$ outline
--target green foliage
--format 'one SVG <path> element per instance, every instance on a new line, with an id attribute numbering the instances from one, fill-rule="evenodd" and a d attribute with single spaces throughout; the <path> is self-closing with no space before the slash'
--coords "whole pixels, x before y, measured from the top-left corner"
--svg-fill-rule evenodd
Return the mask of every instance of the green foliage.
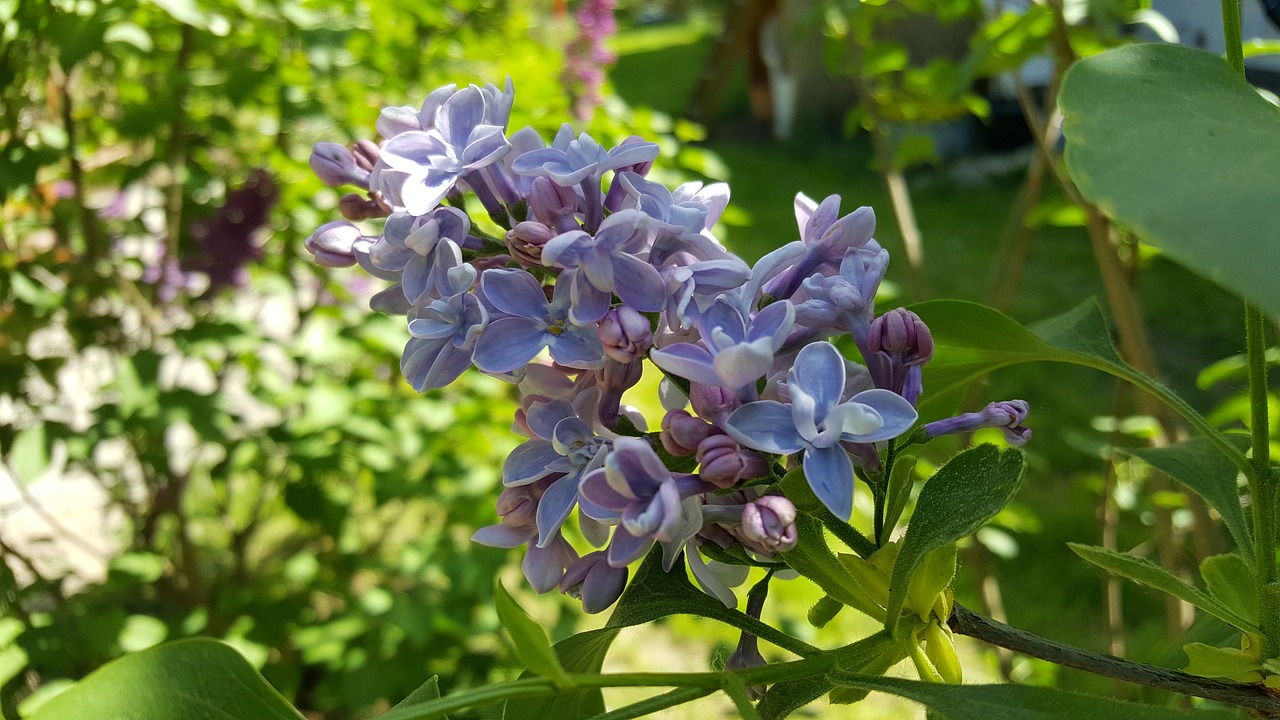
<path id="1" fill-rule="evenodd" d="M 561 666 L 545 629 L 524 610 L 510 595 L 499 582 L 495 596 L 496 610 L 503 625 L 514 644 L 516 657 L 526 665 L 531 672 L 546 677 L 563 686 L 567 683 L 565 669 Z"/>
<path id="2" fill-rule="evenodd" d="M 191 639 L 132 654 L 109 663 L 47 702 L 33 720 L 66 720 L 85 717 L 86 710 L 96 717 L 127 717 L 136 720 L 169 720 L 176 718 L 195 720 L 212 720 L 233 717 L 249 720 L 296 720 L 303 717 L 268 684 L 238 652 L 226 644 L 206 639 Z"/>
<path id="3" fill-rule="evenodd" d="M 890 577 L 890 592 L 886 609 L 886 630 L 894 631 L 915 574 L 929 554 L 968 536 L 984 525 L 1010 501 L 1020 485 L 1024 471 L 1023 455 L 1017 450 L 1000 450 L 992 445 L 983 445 L 965 451 L 953 458 L 925 483 Z M 948 570 L 942 571 L 949 577 L 954 571 L 954 559 Z M 937 583 L 929 582 L 928 587 L 936 587 Z"/>
<path id="4" fill-rule="evenodd" d="M 1253 301 L 1273 313 L 1280 312 L 1280 289 L 1271 270 L 1280 264 L 1280 220 L 1275 211 L 1273 187 L 1280 181 L 1280 148 L 1273 140 L 1280 129 L 1280 111 L 1256 92 L 1219 57 L 1197 50 L 1171 45 L 1139 45 L 1115 50 L 1077 63 L 1064 78 L 1060 101 L 1065 118 L 1067 168 L 1084 197 L 1122 224 L 1193 271 Z"/>

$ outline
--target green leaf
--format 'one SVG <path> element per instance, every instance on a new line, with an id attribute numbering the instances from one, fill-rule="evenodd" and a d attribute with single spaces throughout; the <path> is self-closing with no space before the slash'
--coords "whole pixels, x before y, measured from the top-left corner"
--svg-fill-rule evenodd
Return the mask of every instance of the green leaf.
<path id="1" fill-rule="evenodd" d="M 208 24 L 208 19 L 205 13 L 200 8 L 196 0 L 148 0 L 149 3 L 159 8 L 177 22 L 203 30 Z"/>
<path id="2" fill-rule="evenodd" d="M 499 582 L 496 587 L 495 598 L 496 610 L 501 622 L 513 641 L 516 655 L 532 672 L 552 680 L 559 686 L 569 686 L 569 680 L 554 651 L 549 637 L 545 629 L 536 621 L 516 602 Z"/>
<path id="3" fill-rule="evenodd" d="M 1237 480 L 1238 472 L 1235 466 L 1205 438 L 1197 437 L 1180 443 L 1160 448 L 1130 448 L 1122 451 L 1144 461 L 1156 469 L 1168 475 L 1195 492 L 1220 514 L 1237 547 L 1247 559 L 1253 560 L 1253 544 L 1250 528 L 1241 505 Z M 1241 435 L 1227 435 L 1226 438 L 1243 448 L 1248 446 L 1249 437 Z"/>
<path id="4" fill-rule="evenodd" d="M 830 597 L 875 619 L 882 619 L 884 611 L 844 568 L 827 544 L 823 527 L 816 519 L 806 515 L 799 515 L 796 520 L 798 540 L 794 549 L 780 554 L 787 565 L 816 584 Z"/>
<path id="5" fill-rule="evenodd" d="M 503 717 L 512 720 L 522 720 L 526 718 L 553 718 L 557 720 L 580 720 L 604 713 L 605 707 L 601 690 L 597 688 L 586 688 L 557 693 L 550 697 L 535 697 L 512 700 L 505 704 Z M 620 631 L 621 627 L 608 627 L 576 634 L 557 643 L 554 647 L 557 657 L 568 673 L 599 673 L 612 642 Z"/>
<path id="6" fill-rule="evenodd" d="M 896 678 L 838 674 L 835 680 L 842 686 L 889 693 L 921 703 L 931 711 L 931 716 L 951 720 L 1046 720 L 1050 718 L 1102 720 L 1173 720 L 1181 717 L 1196 720 L 1241 720 L 1239 715 L 1228 710 L 1204 709 L 1191 711 L 1131 703 L 1044 687 L 1017 685 L 942 685 Z"/>
<path id="7" fill-rule="evenodd" d="M 1208 557 L 1200 563 L 1199 571 L 1211 596 L 1242 617 L 1256 624 L 1258 620 L 1258 598 L 1255 573 L 1251 565 L 1238 554 L 1232 553 Z"/>
<path id="8" fill-rule="evenodd" d="M 903 456 L 896 459 L 886 489 L 884 517 L 882 532 L 877 541 L 883 544 L 890 538 L 909 500 L 914 484 L 915 476 L 916 458 L 912 456 Z"/>
<path id="9" fill-rule="evenodd" d="M 1216 647 L 1197 642 L 1184 645 L 1183 649 L 1189 660 L 1188 665 L 1184 668 L 1185 672 L 1203 677 L 1230 679 L 1240 682 L 1260 682 L 1262 678 L 1262 665 L 1258 658 L 1249 655 L 1240 649 Z"/>
<path id="10" fill-rule="evenodd" d="M 412 706 L 432 700 L 439 699 L 441 696 L 438 683 L 438 676 L 434 675 L 393 707 L 393 710 Z"/>
<path id="11" fill-rule="evenodd" d="M 1184 417 L 1221 452 L 1239 467 L 1247 465 L 1247 461 L 1230 441 L 1184 400 L 1160 383 L 1125 364 L 1117 354 L 1096 302 L 1090 300 L 1059 316 L 1042 321 L 1027 329 L 998 311 L 975 303 L 951 300 L 922 302 L 911 307 L 928 325 L 935 342 L 935 359 L 925 366 L 923 382 L 929 391 L 921 400 L 921 417 L 939 417 L 950 413 L 948 405 L 977 378 L 997 369 L 1022 363 L 1047 361 L 1069 363 L 1097 369 L 1132 383 L 1160 399 Z"/>
<path id="12" fill-rule="evenodd" d="M 1073 65 L 1064 78 L 1058 102 L 1064 114 L 1065 159 L 1069 174 L 1083 196 L 1114 219 L 1195 272 L 1250 299 L 1272 313 L 1280 313 L 1280 287 L 1274 271 L 1280 264 L 1280 213 L 1276 213 L 1275 190 L 1280 184 L 1280 110 L 1264 99 L 1218 55 L 1177 45 L 1132 45 L 1087 58 Z"/>
<path id="13" fill-rule="evenodd" d="M 924 484 L 891 575 L 889 600 L 886 609 L 886 630 L 893 631 L 906 598 L 912 575 L 929 552 L 954 543 L 976 531 L 998 513 L 1012 498 L 1020 485 L 1025 470 L 1021 452 L 1013 449 L 1002 451 L 993 445 L 985 444 L 959 453 L 950 460 Z"/>
<path id="14" fill-rule="evenodd" d="M 225 720 L 230 717 L 247 720 L 299 720 L 303 717 L 253 669 L 238 652 L 226 644 L 206 638 L 195 638 L 170 643 L 119 658 L 102 667 L 46 703 L 35 716 L 34 720 L 83 720 L 89 707 L 93 717 L 138 720 Z"/>
<path id="15" fill-rule="evenodd" d="M 1256 626 L 1222 603 L 1203 591 L 1182 581 L 1163 568 L 1145 559 L 1135 557 L 1103 548 L 1073 543 L 1068 543 L 1069 547 L 1083 559 L 1111 573 L 1161 591 L 1185 601 L 1234 627 L 1258 635 L 1259 631 Z"/>
<path id="16" fill-rule="evenodd" d="M 820 675 L 799 680 L 779 682 L 769 687 L 757 708 L 764 720 L 778 720 L 804 707 L 832 689 L 834 685 L 831 675 L 835 671 L 867 673 L 881 673 L 905 657 L 908 640 L 895 641 L 886 633 L 882 631 L 844 647 L 828 652 L 835 657 L 832 670 Z"/>

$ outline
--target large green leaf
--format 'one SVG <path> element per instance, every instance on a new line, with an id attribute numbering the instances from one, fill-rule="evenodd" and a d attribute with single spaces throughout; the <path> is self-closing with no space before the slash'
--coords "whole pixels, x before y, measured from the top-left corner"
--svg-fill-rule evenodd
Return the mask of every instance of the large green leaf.
<path id="1" fill-rule="evenodd" d="M 1069 547 L 1085 560 L 1111 573 L 1158 590 L 1178 598 L 1192 605 L 1232 626 L 1256 634 L 1260 633 L 1255 625 L 1209 594 L 1181 580 L 1165 569 L 1147 560 L 1099 547 L 1069 543 Z"/>
<path id="2" fill-rule="evenodd" d="M 828 596 L 873 618 L 881 619 L 884 612 L 843 567 L 826 542 L 823 527 L 815 518 L 802 514 L 796 520 L 798 542 L 793 550 L 781 554 L 789 566 L 819 586 Z"/>
<path id="3" fill-rule="evenodd" d="M 770 686 L 758 706 L 760 714 L 764 720 L 778 720 L 806 706 L 832 689 L 835 683 L 831 676 L 832 671 L 851 673 L 872 673 L 883 672 L 906 656 L 908 639 L 896 641 L 884 632 L 880 632 L 829 653 L 835 660 L 831 671 L 808 678 L 781 682 Z"/>
<path id="4" fill-rule="evenodd" d="M 513 642 L 516 655 L 526 666 L 532 672 L 555 681 L 558 686 L 564 686 L 568 684 L 566 673 L 558 659 L 546 630 L 535 620 L 512 598 L 500 581 L 496 586 L 495 601 L 497 614 L 503 625 Z"/>
<path id="5" fill-rule="evenodd" d="M 526 718 L 553 718 L 557 720 L 576 720 L 593 717 L 605 711 L 602 693 L 598 688 L 589 688 L 558 693 L 550 697 L 538 697 L 510 700 L 504 707 L 503 717 L 512 720 L 522 720 Z M 621 628 L 617 627 L 607 627 L 577 634 L 555 644 L 554 649 L 561 665 L 568 673 L 599 673 L 609 649 Z"/>
<path id="6" fill-rule="evenodd" d="M 1226 526 L 1242 555 L 1251 561 L 1253 557 L 1253 544 L 1250 528 L 1241 505 L 1237 479 L 1239 473 L 1236 467 L 1205 438 L 1197 437 L 1181 443 L 1161 448 L 1137 448 L 1125 450 L 1186 486 L 1198 494 L 1211 506 L 1220 513 Z M 1248 446 L 1249 437 L 1241 435 L 1226 435 L 1227 439 L 1242 448 Z"/>
<path id="7" fill-rule="evenodd" d="M 202 637 L 170 643 L 119 658 L 102 667 L 44 705 L 33 720 L 82 720 L 87 717 L 103 720 L 228 720 L 299 720 L 303 717 L 262 678 L 236 650 L 221 642 Z"/>
<path id="8" fill-rule="evenodd" d="M 991 519 L 1012 499 L 1022 480 L 1024 469 L 1023 455 L 1017 450 L 1001 451 L 993 445 L 986 444 L 959 453 L 949 461 L 923 486 L 893 569 L 886 613 L 886 629 L 893 631 L 906 598 L 912 575 L 929 552 L 953 543 L 971 534 Z"/>
<path id="9" fill-rule="evenodd" d="M 1185 418 L 1223 454 L 1239 467 L 1248 463 L 1234 445 L 1186 402 L 1162 384 L 1125 364 L 1117 354 L 1097 304 L 1090 300 L 1059 316 L 1042 321 L 1028 329 L 994 309 L 966 301 L 940 300 L 921 303 L 911 307 L 928 325 L 935 342 L 935 358 L 924 369 L 925 394 L 921 403 L 921 415 L 926 418 L 946 414 L 949 403 L 978 377 L 1000 368 L 1027 362 L 1063 362 L 1097 369 L 1134 384 L 1162 400 Z"/>
<path id="10" fill-rule="evenodd" d="M 1081 60 L 1066 74 L 1058 100 L 1064 116 L 1065 158 L 1069 174 L 1083 196 L 1111 217 L 1192 270 L 1252 300 L 1273 313 L 1280 313 L 1280 283 L 1276 282 L 1275 269 L 1280 266 L 1280 215 L 1277 211 L 1276 193 L 1280 180 L 1280 111 L 1260 96 L 1217 55 L 1176 45 L 1132 45 Z"/>
<path id="11" fill-rule="evenodd" d="M 942 685 L 896 678 L 837 673 L 835 679 L 842 686 L 889 693 L 921 703 L 929 709 L 931 716 L 948 720 L 1048 720 L 1052 718 L 1102 720 L 1175 720 L 1182 717 L 1191 720 L 1239 720 L 1241 716 L 1231 711 L 1214 709 L 1190 711 L 1136 704 L 1044 687 L 1017 685 Z"/>

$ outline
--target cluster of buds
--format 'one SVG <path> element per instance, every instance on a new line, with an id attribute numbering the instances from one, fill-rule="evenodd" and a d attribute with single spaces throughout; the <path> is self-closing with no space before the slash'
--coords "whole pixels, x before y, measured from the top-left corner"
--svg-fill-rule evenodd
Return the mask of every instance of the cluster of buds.
<path id="1" fill-rule="evenodd" d="M 614 603 L 627 585 L 629 565 L 659 546 L 666 571 L 684 559 L 705 591 L 732 607 L 746 568 L 729 560 L 782 563 L 799 542 L 796 507 L 781 488 L 783 474 L 801 468 L 814 497 L 835 517 L 851 520 L 856 475 L 877 475 L 886 446 L 916 426 L 922 367 L 933 356 L 933 339 L 921 318 L 901 308 L 877 315 L 874 298 L 888 265 L 888 253 L 874 240 L 875 214 L 866 206 L 841 217 L 839 197 L 794 199 L 800 237 L 750 265 L 725 249 L 712 233 L 730 198 L 726 184 L 687 183 L 672 189 L 646 178 L 660 148 L 636 136 L 609 148 L 565 125 L 548 145 L 532 128 L 508 131 L 514 91 L 507 87 L 444 87 L 430 94 L 420 107 L 387 107 L 376 122 L 381 142 L 318 143 L 310 164 L 325 183 L 356 188 L 338 206 L 346 219 L 324 224 L 305 243 L 319 265 L 356 266 L 392 284 L 372 299 L 374 309 L 407 316 L 408 339 L 400 366 L 406 379 L 420 392 L 446 386 L 470 368 L 516 385 L 521 399 L 513 430 L 526 438 L 504 461 L 497 523 L 479 530 L 474 540 L 496 547 L 527 547 L 522 569 L 539 593 L 557 589 L 581 600 L 587 612 L 600 612 Z M 1014 401 L 924 427 L 927 436 L 996 425 L 1025 440 L 1025 403 Z M 666 414 L 655 432 L 621 397 L 639 381 L 647 362 L 665 374 L 659 391 Z M 487 233 L 463 208 L 472 194 L 500 233 Z M 583 540 L 599 548 L 582 554 L 564 535 L 565 524 L 576 520 Z M 850 334 L 863 362 L 850 362 L 830 340 Z M 747 643 L 734 662 L 746 662 L 755 647 Z"/>

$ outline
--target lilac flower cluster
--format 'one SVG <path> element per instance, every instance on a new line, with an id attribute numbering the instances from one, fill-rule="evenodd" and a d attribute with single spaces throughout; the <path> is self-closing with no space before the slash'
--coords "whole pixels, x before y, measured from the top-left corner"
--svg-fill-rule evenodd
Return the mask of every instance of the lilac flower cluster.
<path id="1" fill-rule="evenodd" d="M 672 189 L 646 178 L 659 151 L 657 144 L 632 136 L 611 149 L 565 125 L 549 145 L 529 127 L 510 134 L 507 125 L 514 96 L 509 80 L 505 88 L 447 86 L 430 94 L 420 108 L 387 107 L 376 123 L 382 142 L 317 143 L 310 162 L 322 181 L 360 189 L 338 204 L 347 219 L 322 225 L 305 243 L 319 264 L 332 267 L 357 265 L 392 285 L 373 298 L 374 309 L 406 315 L 409 338 L 401 361 L 404 375 L 419 392 L 448 385 L 470 367 L 517 385 L 521 400 L 512 430 L 526 438 L 504 462 L 497 524 L 478 530 L 475 541 L 498 547 L 526 547 L 524 574 L 539 593 L 555 588 L 581 599 L 587 612 L 603 611 L 621 596 L 630 564 L 658 546 L 668 571 L 684 556 L 702 588 L 731 607 L 750 563 L 779 562 L 797 545 L 797 509 L 779 488 L 783 474 L 800 466 L 814 495 L 837 517 L 847 522 L 852 515 L 855 479 L 878 477 L 887 443 L 914 428 L 922 367 L 934 353 L 929 330 L 916 314 L 898 308 L 877 316 L 874 301 L 889 255 L 873 238 L 874 213 L 865 207 L 843 216 L 836 195 L 817 204 L 801 194 L 794 201 L 800 237 L 750 266 L 724 248 L 711 233 L 730 198 L 726 184 L 687 183 Z M 1014 401 L 926 428 L 928 436 L 998 425 L 1020 439 L 1026 404 Z M 649 433 L 644 417 L 622 404 L 623 393 L 639 381 L 646 359 L 663 372 L 661 427 Z M 849 362 L 829 340 L 850 334 L 864 363 Z M 490 236 L 467 212 L 468 198 L 506 235 Z M 380 231 L 371 234 L 355 223 L 381 217 Z M 569 536 L 598 548 L 580 557 Z"/>
<path id="2" fill-rule="evenodd" d="M 617 59 L 606 47 L 606 41 L 616 33 L 617 28 L 614 13 L 617 0 L 580 0 L 574 16 L 579 33 L 565 46 L 565 66 L 561 76 L 563 84 L 570 98 L 574 115 L 580 121 L 589 121 L 595 109 L 602 104 L 601 90 L 605 77 L 605 69 Z"/>

